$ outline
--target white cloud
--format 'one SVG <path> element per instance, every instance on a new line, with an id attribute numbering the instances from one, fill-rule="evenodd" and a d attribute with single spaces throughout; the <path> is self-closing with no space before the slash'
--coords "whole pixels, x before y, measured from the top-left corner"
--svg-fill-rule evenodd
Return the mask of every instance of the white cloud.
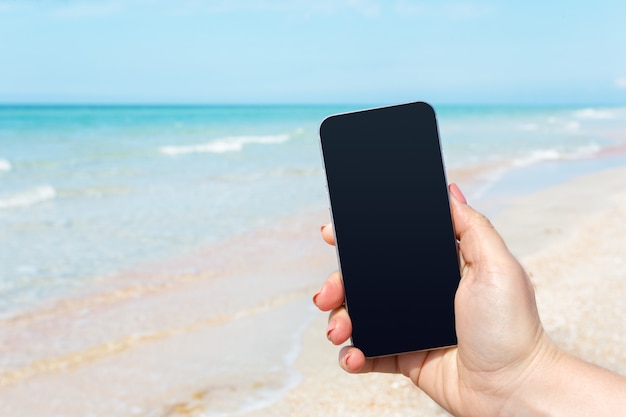
<path id="1" fill-rule="evenodd" d="M 620 77 L 616 79 L 614 84 L 615 84 L 616 87 L 622 89 L 626 89 L 626 77 Z"/>

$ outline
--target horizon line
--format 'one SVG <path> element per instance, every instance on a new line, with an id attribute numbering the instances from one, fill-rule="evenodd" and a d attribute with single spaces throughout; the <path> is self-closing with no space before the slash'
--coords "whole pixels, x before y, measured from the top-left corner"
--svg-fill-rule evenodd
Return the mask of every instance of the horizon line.
<path id="1" fill-rule="evenodd" d="M 503 106 L 512 107 L 568 107 L 591 106 L 608 106 L 613 107 L 626 106 L 626 102 L 616 102 L 612 101 L 602 102 L 593 101 L 585 102 L 544 102 L 512 101 L 492 102 L 478 101 L 474 102 L 460 101 L 414 100 L 399 100 L 395 101 L 367 101 L 337 102 L 333 101 L 323 102 L 292 102 L 288 101 L 280 102 L 264 101 L 254 102 L 231 102 L 163 101 L 154 102 L 146 101 L 28 101 L 0 101 L 0 107 L 124 107 L 273 107 L 313 107 L 336 106 L 378 106 L 393 105 L 418 101 L 424 101 L 437 106 L 464 106 L 487 107 Z"/>

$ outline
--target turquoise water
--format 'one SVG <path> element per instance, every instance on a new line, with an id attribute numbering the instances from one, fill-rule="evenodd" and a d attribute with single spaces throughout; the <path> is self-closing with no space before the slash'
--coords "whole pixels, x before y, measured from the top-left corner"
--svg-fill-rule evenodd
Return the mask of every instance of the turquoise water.
<path id="1" fill-rule="evenodd" d="M 219 242 L 229 236 L 265 227 L 273 221 L 327 206 L 317 138 L 318 123 L 328 115 L 369 106 L 0 106 L 0 315 L 8 315 L 46 298 L 87 284 L 96 278 L 115 274 L 161 257 L 181 255 L 203 245 Z M 544 167 L 565 161 L 583 161 L 613 152 L 626 144 L 626 108 L 435 106 L 438 115 L 445 161 L 449 170 L 459 172 L 473 201 L 490 198 L 506 178 L 514 177 L 529 167 Z"/>

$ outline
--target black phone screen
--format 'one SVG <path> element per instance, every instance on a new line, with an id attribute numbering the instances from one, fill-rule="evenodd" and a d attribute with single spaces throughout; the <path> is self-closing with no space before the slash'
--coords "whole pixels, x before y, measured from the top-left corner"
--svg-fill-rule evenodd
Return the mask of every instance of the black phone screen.
<path id="1" fill-rule="evenodd" d="M 423 101 L 330 116 L 320 125 L 320 137 L 340 269 L 346 293 L 346 306 L 353 325 L 352 343 L 368 357 L 373 357 L 456 345 L 454 299 L 460 278 L 458 258 L 435 114 L 431 106 Z"/>

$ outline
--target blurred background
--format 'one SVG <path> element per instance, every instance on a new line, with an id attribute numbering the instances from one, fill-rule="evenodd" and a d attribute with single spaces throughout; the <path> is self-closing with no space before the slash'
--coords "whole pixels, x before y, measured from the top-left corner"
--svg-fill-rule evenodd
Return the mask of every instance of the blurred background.
<path id="1" fill-rule="evenodd" d="M 320 121 L 329 114 L 412 101 L 427 101 L 436 108 L 448 178 L 459 183 L 475 206 L 493 215 L 512 197 L 567 180 L 579 174 L 623 164 L 626 153 L 626 2 L 563 2 L 372 0 L 303 1 L 261 0 L 101 0 L 0 0 L 0 414 L 9 416 L 54 415 L 183 415 L 174 405 L 188 402 L 187 415 L 236 415 L 267 406 L 303 380 L 293 368 L 305 327 L 316 317 L 309 298 L 336 266 L 335 253 L 319 241 L 318 226 L 329 221 L 317 132 Z"/>

